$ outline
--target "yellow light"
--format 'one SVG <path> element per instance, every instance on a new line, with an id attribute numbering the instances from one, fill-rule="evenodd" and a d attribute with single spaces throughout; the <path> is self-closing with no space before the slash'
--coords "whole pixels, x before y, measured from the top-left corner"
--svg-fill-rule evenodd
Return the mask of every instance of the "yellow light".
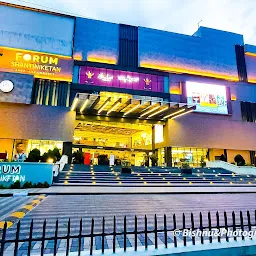
<path id="1" fill-rule="evenodd" d="M 117 63 L 116 59 L 107 58 L 109 59 L 102 57 L 88 57 L 87 60 L 91 62 L 105 63 L 110 64 L 115 64 Z"/>
<path id="2" fill-rule="evenodd" d="M 69 176 L 64 177 L 67 179 L 69 179 Z"/>
<path id="3" fill-rule="evenodd" d="M 96 184 L 95 180 L 93 183 L 92 181 L 92 184 Z"/>
<path id="4" fill-rule="evenodd" d="M 74 111 L 78 103 L 79 99 L 76 97 L 73 102 L 71 107 L 71 111 Z"/>
<path id="5" fill-rule="evenodd" d="M 181 176 L 181 174 L 178 174 L 178 176 Z"/>
<path id="6" fill-rule="evenodd" d="M 167 106 L 162 109 L 148 116 L 148 118 L 152 117 L 166 110 L 167 108 L 168 110 L 168 106 Z M 162 168 L 164 168 L 163 166 Z"/>
<path id="7" fill-rule="evenodd" d="M 245 55 L 249 56 L 256 57 L 256 53 L 249 52 L 245 52 Z"/>
<path id="8" fill-rule="evenodd" d="M 142 176 L 140 179 L 141 180 L 143 180 Z"/>
<path id="9" fill-rule="evenodd" d="M 80 112 L 83 112 L 87 105 L 89 101 L 89 99 L 86 99 L 80 110 Z M 92 167 L 91 168 L 92 170 Z"/>
<path id="10" fill-rule="evenodd" d="M 153 105 L 157 105 L 152 108 L 154 109 L 151 109 L 140 115 L 140 118 L 152 112 L 158 108 L 160 107 L 157 103 Z"/>
<path id="11" fill-rule="evenodd" d="M 116 176 L 119 176 L 117 175 L 119 174 L 115 173 Z"/>
<path id="12" fill-rule="evenodd" d="M 142 105 L 138 104 L 131 109 L 124 113 L 123 116 L 125 116 L 137 109 L 137 108 Z"/>
<path id="13" fill-rule="evenodd" d="M 153 172 L 150 173 L 153 174 Z"/>
<path id="14" fill-rule="evenodd" d="M 118 177 L 115 179 L 120 180 L 120 178 Z"/>
<path id="15" fill-rule="evenodd" d="M 205 176 L 203 179 L 204 180 L 206 180 Z"/>
<path id="16" fill-rule="evenodd" d="M 48 158 L 47 161 L 47 163 L 53 163 L 54 160 L 52 158 Z"/>
<path id="17" fill-rule="evenodd" d="M 64 184 L 68 184 L 68 181 L 65 181 Z"/>
<path id="18" fill-rule="evenodd" d="M 231 181 L 230 184 L 233 184 Z"/>
<path id="19" fill-rule="evenodd" d="M 222 180 L 225 180 L 223 177 Z"/>
<path id="20" fill-rule="evenodd" d="M 134 174 L 134 170 L 133 172 L 130 173 Z"/>
<path id="21" fill-rule="evenodd" d="M 170 174 L 171 174 L 171 172 L 167 172 Z"/>
<path id="22" fill-rule="evenodd" d="M 107 113 L 107 115 L 111 113 L 120 103 L 120 101 L 118 102 L 116 102 Z"/>
<path id="23" fill-rule="evenodd" d="M 197 174 L 198 178 L 200 175 L 201 174 Z"/>
<path id="24" fill-rule="evenodd" d="M 253 184 L 250 182 L 248 182 L 248 184 Z"/>
<path id="25" fill-rule="evenodd" d="M 194 111 L 194 109 L 190 109 L 192 110 L 187 111 L 184 113 L 182 113 L 176 116 L 171 117 L 171 119 L 173 119 L 187 114 Z"/>
<path id="26" fill-rule="evenodd" d="M 120 186 L 122 183 L 123 182 L 119 182 Z"/>
<path id="27" fill-rule="evenodd" d="M 213 183 L 214 182 L 210 182 L 211 186 Z"/>
<path id="28" fill-rule="evenodd" d="M 241 181 L 244 179 L 240 178 L 240 182 Z"/>
<path id="29" fill-rule="evenodd" d="M 159 176 L 161 176 L 160 172 L 158 175 Z"/>
<path id="30" fill-rule="evenodd" d="M 165 178 L 162 179 L 165 180 Z"/>
<path id="31" fill-rule="evenodd" d="M 171 182 L 167 182 L 168 186 L 170 183 Z"/>
<path id="32" fill-rule="evenodd" d="M 181 109 L 181 110 L 175 112 L 164 117 L 162 118 L 164 119 L 168 118 L 177 114 L 185 111 L 185 109 Z"/>
<path id="33" fill-rule="evenodd" d="M 200 71 L 188 69 L 185 67 L 177 67 L 177 65 L 174 67 L 167 64 L 150 63 L 144 62 L 143 61 L 140 63 L 140 67 L 155 69 L 167 71 L 175 73 L 184 73 L 196 75 L 211 77 L 219 78 L 228 80 L 233 81 L 237 81 L 239 80 L 237 76 L 229 76 L 224 74 L 220 74 L 214 73 L 210 71 Z M 248 53 L 247 55 L 249 55 Z"/>
<path id="34" fill-rule="evenodd" d="M 193 182 L 189 182 L 190 186 L 192 183 Z"/>
<path id="35" fill-rule="evenodd" d="M 197 171 L 200 172 L 199 168 Z"/>
<path id="36" fill-rule="evenodd" d="M 144 182 L 144 185 L 148 184 L 146 183 L 148 182 Z"/>
<path id="37" fill-rule="evenodd" d="M 138 176 L 140 176 L 139 172 L 137 175 Z"/>
<path id="38" fill-rule="evenodd" d="M 95 179 L 95 177 L 92 177 L 92 179 Z"/>
<path id="39" fill-rule="evenodd" d="M 216 177 L 218 177 L 217 173 L 215 176 Z"/>
<path id="40" fill-rule="evenodd" d="M 98 114 L 100 114 L 108 103 L 110 99 L 108 98 L 104 104 L 102 105 L 98 111 Z"/>
<path id="41" fill-rule="evenodd" d="M 184 180 L 186 180 L 185 176 L 183 179 Z"/>

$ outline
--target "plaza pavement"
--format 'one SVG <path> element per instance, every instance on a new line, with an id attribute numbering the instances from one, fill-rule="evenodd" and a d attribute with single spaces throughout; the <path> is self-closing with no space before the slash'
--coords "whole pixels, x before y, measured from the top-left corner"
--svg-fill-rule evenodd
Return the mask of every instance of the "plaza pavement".
<path id="1" fill-rule="evenodd" d="M 220 214 L 220 224 L 224 224 L 223 212 L 226 211 L 228 215 L 228 222 L 230 225 L 232 220 L 231 215 L 233 210 L 236 214 L 236 218 L 239 224 L 239 211 L 241 210 L 246 214 L 247 209 L 253 213 L 251 217 L 253 222 L 255 218 L 254 213 L 256 208 L 256 202 L 254 193 L 249 193 L 245 194 L 158 194 L 146 195 L 147 194 L 130 195 L 48 195 L 42 202 L 26 215 L 21 221 L 21 238 L 28 237 L 29 231 L 29 226 L 32 219 L 34 220 L 33 237 L 40 237 L 42 234 L 42 227 L 44 219 L 47 219 L 46 232 L 46 236 L 54 236 L 54 233 L 57 217 L 59 221 L 59 228 L 58 235 L 66 235 L 68 219 L 70 218 L 71 222 L 71 235 L 77 235 L 79 230 L 79 222 L 81 217 L 83 220 L 83 234 L 89 234 L 91 226 L 91 219 L 94 218 L 95 224 L 95 232 L 101 232 L 102 218 L 104 215 L 106 223 L 105 232 L 113 232 L 113 216 L 116 216 L 117 224 L 117 231 L 122 231 L 123 227 L 123 218 L 127 215 L 127 230 L 134 230 L 134 216 L 138 216 L 138 230 L 144 230 L 144 215 L 148 215 L 148 229 L 152 231 L 154 223 L 154 215 L 157 214 L 158 220 L 158 228 L 163 228 L 163 215 L 167 215 L 168 228 L 172 228 L 172 214 L 176 213 L 178 229 L 182 227 L 182 214 L 184 213 L 189 224 L 190 222 L 190 215 L 192 211 L 195 218 L 195 227 L 199 227 L 199 211 L 203 214 L 204 225 L 207 225 L 207 215 L 210 210 L 212 217 L 212 225 L 216 225 L 215 215 L 218 210 Z M 16 231 L 16 223 L 7 230 L 7 238 L 14 238 Z M 66 239 L 58 240 L 58 252 L 64 252 L 66 247 Z M 70 246 L 70 252 L 77 252 L 78 244 L 78 239 L 72 239 Z M 19 255 L 26 255 L 27 243 L 19 243 Z M 45 243 L 45 253 L 53 253 L 53 241 Z M 40 253 L 40 242 L 32 242 L 32 253 Z M 94 249 L 100 250 L 101 246 L 101 237 L 96 237 L 94 241 Z M 88 250 L 90 243 L 89 239 L 82 239 L 82 250 Z M 12 255 L 14 244 L 5 246 L 5 255 Z M 112 237 L 108 237 L 105 241 L 105 249 L 112 249 Z M 129 235 L 127 238 L 127 246 L 131 248 L 134 244 L 134 236 Z M 144 235 L 138 235 L 138 246 L 144 246 Z M 117 237 L 117 247 L 123 248 L 123 236 Z M 154 234 L 148 234 L 149 245 L 154 245 Z M 159 245 L 163 245 L 164 241 L 164 237 L 160 234 L 158 239 Z M 173 238 L 171 234 L 168 234 L 168 242 L 173 244 Z M 182 237 L 178 237 L 178 241 L 182 242 Z M 188 243 L 191 243 L 191 238 L 187 238 Z"/>

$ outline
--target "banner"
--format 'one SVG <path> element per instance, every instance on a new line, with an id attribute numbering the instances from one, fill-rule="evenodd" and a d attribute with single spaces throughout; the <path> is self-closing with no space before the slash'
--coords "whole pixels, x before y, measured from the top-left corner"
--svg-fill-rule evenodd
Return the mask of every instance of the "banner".
<path id="1" fill-rule="evenodd" d="M 72 82 L 73 62 L 71 57 L 67 56 L 63 56 L 50 54 L 24 50 L 5 47 L 0 47 L 0 71 L 9 72 L 28 74 L 34 75 L 35 78 L 39 78 L 55 80 L 65 81 Z"/>
<path id="2" fill-rule="evenodd" d="M 226 87 L 224 86 L 220 86 L 220 85 L 192 82 L 186 82 L 186 86 L 187 102 L 189 104 L 196 104 L 196 109 L 195 111 L 199 112 L 203 112 L 217 114 L 228 114 L 227 98 Z"/>
<path id="3" fill-rule="evenodd" d="M 79 82 L 81 84 L 86 84 L 91 85 L 112 87 L 123 88 L 137 90 L 143 90 L 157 92 L 163 92 L 164 88 L 164 76 L 150 74 L 134 72 L 110 69 L 93 67 L 85 66 L 80 67 Z"/>

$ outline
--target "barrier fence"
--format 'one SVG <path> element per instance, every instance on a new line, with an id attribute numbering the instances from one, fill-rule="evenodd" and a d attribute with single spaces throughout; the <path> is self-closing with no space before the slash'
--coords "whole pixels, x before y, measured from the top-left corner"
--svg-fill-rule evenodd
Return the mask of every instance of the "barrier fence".
<path id="1" fill-rule="evenodd" d="M 106 239 L 111 236 L 112 246 L 112 252 L 115 253 L 117 248 L 117 236 L 122 237 L 123 241 L 122 249 L 124 252 L 131 246 L 128 237 L 133 237 L 134 241 L 133 247 L 134 251 L 138 251 L 138 236 L 142 235 L 144 240 L 144 249 L 147 250 L 149 245 L 149 239 L 148 237 L 151 233 L 154 238 L 152 244 L 156 250 L 159 246 L 159 240 L 160 238 L 166 248 L 174 248 L 180 246 L 187 246 L 189 242 L 191 245 L 204 244 L 206 239 L 211 244 L 215 238 L 220 244 L 223 240 L 226 241 L 237 240 L 238 236 L 240 240 L 245 240 L 245 233 L 250 234 L 256 226 L 256 210 L 252 213 L 247 210 L 244 214 L 241 210 L 238 214 L 232 212 L 228 222 L 228 212 L 224 212 L 220 217 L 219 211 L 214 215 L 208 212 L 207 217 L 204 221 L 208 225 L 203 225 L 203 214 L 200 212 L 198 221 L 196 223 L 193 212 L 188 217 L 183 213 L 179 222 L 177 222 L 175 213 L 170 218 L 165 215 L 160 219 L 155 215 L 153 218 L 152 229 L 148 227 L 148 217 L 144 216 L 142 221 L 138 222 L 136 214 L 132 223 L 133 231 L 129 227 L 126 216 L 123 218 L 122 225 L 117 227 L 116 217 L 113 217 L 113 225 L 111 233 L 106 228 L 106 222 L 104 216 L 101 221 L 101 232 L 95 232 L 95 221 L 93 217 L 90 222 L 90 232 L 84 235 L 83 224 L 83 219 L 80 219 L 78 231 L 76 235 L 71 234 L 71 223 L 70 218 L 67 223 L 67 230 L 66 235 L 59 235 L 59 219 L 54 224 L 54 236 L 46 236 L 46 230 L 47 222 L 45 219 L 42 226 L 42 235 L 36 237 L 33 235 L 34 221 L 31 220 L 28 231 L 28 235 L 25 239 L 20 236 L 24 231 L 21 227 L 21 221 L 17 222 L 15 229 L 15 236 L 12 238 L 7 238 L 8 224 L 7 221 L 1 231 L 0 256 L 5 256 L 5 247 L 8 243 L 14 245 L 13 255 L 17 256 L 19 252 L 19 243 L 26 243 L 26 255 L 30 256 L 33 242 L 40 242 L 41 244 L 38 255 L 45 255 L 45 244 L 48 240 L 53 242 L 53 248 L 52 255 L 57 255 L 58 249 L 58 241 L 66 241 L 65 255 L 69 255 L 70 251 L 70 241 L 76 239 L 78 240 L 77 252 L 79 256 L 82 251 L 88 250 L 88 254 L 93 255 L 96 250 L 94 244 L 96 238 L 100 238 L 101 242 L 100 248 L 96 249 L 104 254 L 106 247 Z M 82 248 L 82 239 L 89 239 L 88 248 Z M 235 235 L 230 234 L 230 230 L 241 234 Z M 181 227 L 177 229 L 177 223 Z M 212 226 L 213 221 L 217 224 Z M 251 221 L 253 215 L 254 222 Z M 191 235 L 194 231 L 195 235 Z M 185 234 L 190 232 L 190 235 Z M 137 227 L 139 223 L 140 228 Z M 117 231 L 121 229 L 123 231 Z M 161 224 L 159 229 L 160 221 Z"/>

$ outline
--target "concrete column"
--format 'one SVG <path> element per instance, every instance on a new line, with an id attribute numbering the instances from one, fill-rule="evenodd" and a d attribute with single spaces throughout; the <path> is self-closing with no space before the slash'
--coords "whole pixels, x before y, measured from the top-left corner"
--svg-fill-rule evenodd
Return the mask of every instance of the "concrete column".
<path id="1" fill-rule="evenodd" d="M 72 158 L 72 142 L 63 142 L 63 155 L 67 155 L 68 157 L 68 162 L 70 165 Z"/>
<path id="2" fill-rule="evenodd" d="M 154 153 L 155 147 L 155 127 L 153 124 L 152 129 L 152 149 Z"/>
<path id="3" fill-rule="evenodd" d="M 172 147 L 166 147 L 165 150 L 165 162 L 167 166 L 168 167 L 172 167 Z"/>

